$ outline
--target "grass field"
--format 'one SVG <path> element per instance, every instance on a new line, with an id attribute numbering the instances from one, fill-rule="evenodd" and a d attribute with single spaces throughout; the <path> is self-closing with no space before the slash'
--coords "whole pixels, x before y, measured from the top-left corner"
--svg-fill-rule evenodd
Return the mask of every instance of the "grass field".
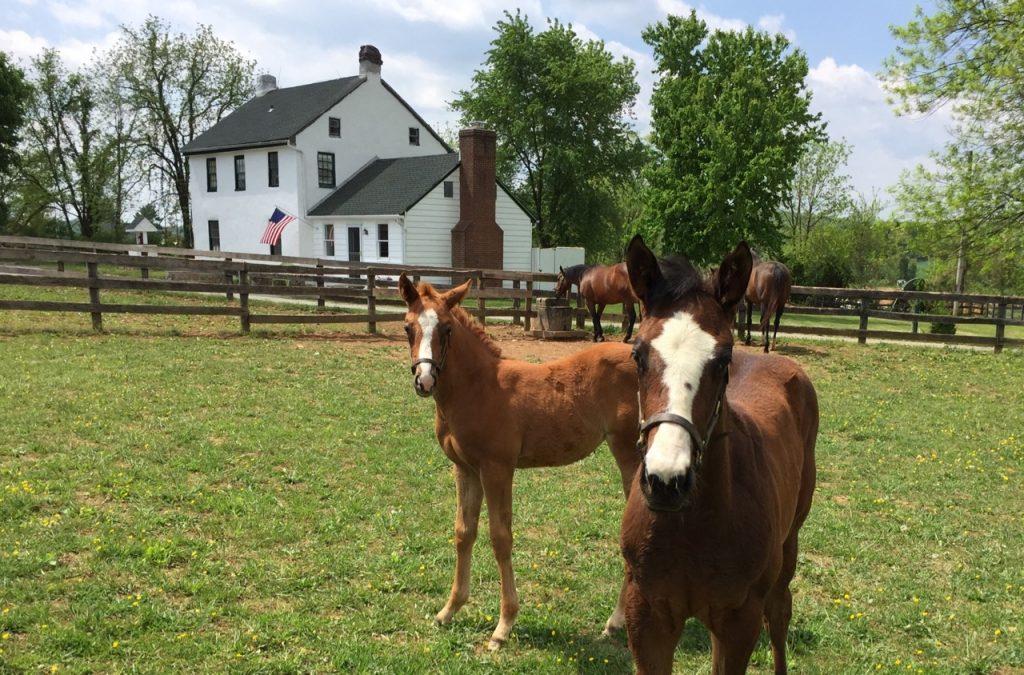
<path id="1" fill-rule="evenodd" d="M 454 496 L 449 466 L 432 435 L 433 402 L 413 396 L 403 342 L 294 329 L 237 337 L 237 322 L 221 318 L 109 317 L 107 335 L 92 334 L 87 317 L 6 312 L 0 322 L 0 672 L 196 672 L 567 673 L 630 672 L 632 665 L 623 639 L 602 639 L 599 633 L 614 603 L 622 568 L 615 540 L 623 502 L 607 448 L 571 468 L 519 472 L 515 487 L 515 553 L 522 608 L 511 642 L 497 655 L 483 651 L 498 610 L 497 574 L 484 529 L 477 543 L 471 601 L 449 628 L 432 624 L 451 582 Z M 792 673 L 1024 673 L 1024 354 L 785 339 L 785 352 L 804 364 L 818 387 L 822 410 L 816 502 L 803 532 L 790 643 Z M 677 652 L 677 671 L 709 673 L 708 637 L 700 625 L 691 623 Z M 762 641 L 751 672 L 770 672 L 770 652 Z"/>

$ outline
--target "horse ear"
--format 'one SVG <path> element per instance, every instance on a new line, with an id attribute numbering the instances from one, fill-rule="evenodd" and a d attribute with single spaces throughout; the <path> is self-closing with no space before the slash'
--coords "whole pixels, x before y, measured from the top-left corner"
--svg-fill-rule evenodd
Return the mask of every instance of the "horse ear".
<path id="1" fill-rule="evenodd" d="M 441 298 L 445 305 L 449 309 L 461 303 L 471 288 L 473 283 L 473 279 L 469 279 L 461 285 L 453 288 L 443 294 Z"/>
<path id="2" fill-rule="evenodd" d="M 724 258 L 718 270 L 714 280 L 714 294 L 724 308 L 729 309 L 733 308 L 744 298 L 753 264 L 751 251 L 749 246 L 745 241 L 741 241 L 732 252 Z"/>
<path id="3" fill-rule="evenodd" d="M 403 272 L 400 276 L 398 282 L 399 290 L 402 297 L 410 307 L 418 301 L 420 297 L 418 292 L 414 285 Z"/>
<path id="4" fill-rule="evenodd" d="M 626 250 L 626 263 L 630 284 L 637 298 L 647 305 L 651 291 L 662 279 L 661 271 L 656 256 L 646 245 L 641 235 L 637 234 L 632 239 Z"/>
<path id="5" fill-rule="evenodd" d="M 565 272 L 564 267 L 560 265 L 559 267 L 560 273 L 564 275 Z"/>

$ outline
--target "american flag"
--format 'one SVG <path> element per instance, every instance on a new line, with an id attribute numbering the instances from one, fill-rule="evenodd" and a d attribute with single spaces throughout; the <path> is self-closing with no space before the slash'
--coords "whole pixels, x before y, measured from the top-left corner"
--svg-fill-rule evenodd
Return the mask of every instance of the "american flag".
<path id="1" fill-rule="evenodd" d="M 266 228 L 260 240 L 260 243 L 274 245 L 278 243 L 284 228 L 295 218 L 276 207 L 267 224 Z"/>

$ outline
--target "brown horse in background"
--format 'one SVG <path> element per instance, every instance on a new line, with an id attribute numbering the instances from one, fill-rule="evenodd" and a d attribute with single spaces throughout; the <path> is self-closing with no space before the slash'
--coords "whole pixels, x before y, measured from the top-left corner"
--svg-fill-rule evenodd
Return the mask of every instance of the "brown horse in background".
<path id="1" fill-rule="evenodd" d="M 761 305 L 760 327 L 763 339 L 765 353 L 769 352 L 768 330 L 771 316 L 774 315 L 774 329 L 771 345 L 772 350 L 777 349 L 777 333 L 781 317 L 784 311 L 785 305 L 789 300 L 792 283 L 792 276 L 789 270 L 783 263 L 774 261 L 756 262 L 753 267 L 745 294 L 746 304 L 746 333 L 745 344 L 750 345 L 752 341 L 751 334 L 752 313 L 754 304 Z"/>
<path id="2" fill-rule="evenodd" d="M 816 481 L 814 453 L 819 420 L 816 392 L 801 368 L 791 359 L 734 351 L 732 328 L 736 305 L 744 298 L 752 265 L 750 250 L 743 242 L 724 259 L 716 275 L 706 282 L 686 260 L 659 261 L 638 236 L 631 242 L 626 258 L 632 285 L 645 311 L 633 350 L 639 376 L 642 421 L 639 442 L 644 461 L 627 500 L 621 531 L 621 544 L 627 567 L 626 627 L 638 674 L 672 672 L 674 652 L 688 618 L 697 617 L 711 633 L 714 675 L 744 674 L 764 622 L 768 629 L 776 674 L 786 673 L 786 638 L 792 613 L 790 585 L 797 563 L 798 532 L 809 512 Z"/>
<path id="3" fill-rule="evenodd" d="M 623 311 L 629 323 L 623 342 L 628 342 L 631 338 L 636 319 L 635 304 L 637 300 L 630 287 L 625 262 L 609 266 L 589 265 L 578 265 L 560 269 L 556 282 L 555 297 L 567 296 L 573 284 L 577 284 L 580 294 L 584 299 L 594 325 L 593 341 L 599 342 L 605 341 L 600 319 L 606 305 L 622 303 Z"/>
<path id="4" fill-rule="evenodd" d="M 415 287 L 404 274 L 399 277 L 399 289 L 409 308 L 404 322 L 410 348 L 415 389 L 418 395 L 435 397 L 435 435 L 454 467 L 457 502 L 455 528 L 456 566 L 449 600 L 435 619 L 446 625 L 469 598 L 471 557 L 483 498 L 487 501 L 491 543 L 500 573 L 501 600 L 500 619 L 488 645 L 495 650 L 508 638 L 520 607 L 511 563 L 513 474 L 516 468 L 560 466 L 579 461 L 607 440 L 620 472 L 624 491 L 627 495 L 640 460 L 635 447 L 638 412 L 636 397 L 628 394 L 638 387 L 628 345 L 603 343 L 544 365 L 501 358 L 500 348 L 459 304 L 470 289 L 470 281 L 441 294 L 426 282 Z M 606 631 L 624 625 L 624 582 L 616 608 L 606 624 Z"/>

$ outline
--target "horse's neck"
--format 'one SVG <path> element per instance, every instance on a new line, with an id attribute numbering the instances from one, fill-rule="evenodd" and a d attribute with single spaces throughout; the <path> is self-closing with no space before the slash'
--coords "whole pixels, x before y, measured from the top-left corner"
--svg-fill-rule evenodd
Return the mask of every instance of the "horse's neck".
<path id="1" fill-rule="evenodd" d="M 438 402 L 446 408 L 461 401 L 466 396 L 478 397 L 487 389 L 474 386 L 490 379 L 487 374 L 496 371 L 500 360 L 474 331 L 466 325 L 456 324 L 453 329 L 443 371 L 438 379 L 438 391 L 436 395 Z"/>

